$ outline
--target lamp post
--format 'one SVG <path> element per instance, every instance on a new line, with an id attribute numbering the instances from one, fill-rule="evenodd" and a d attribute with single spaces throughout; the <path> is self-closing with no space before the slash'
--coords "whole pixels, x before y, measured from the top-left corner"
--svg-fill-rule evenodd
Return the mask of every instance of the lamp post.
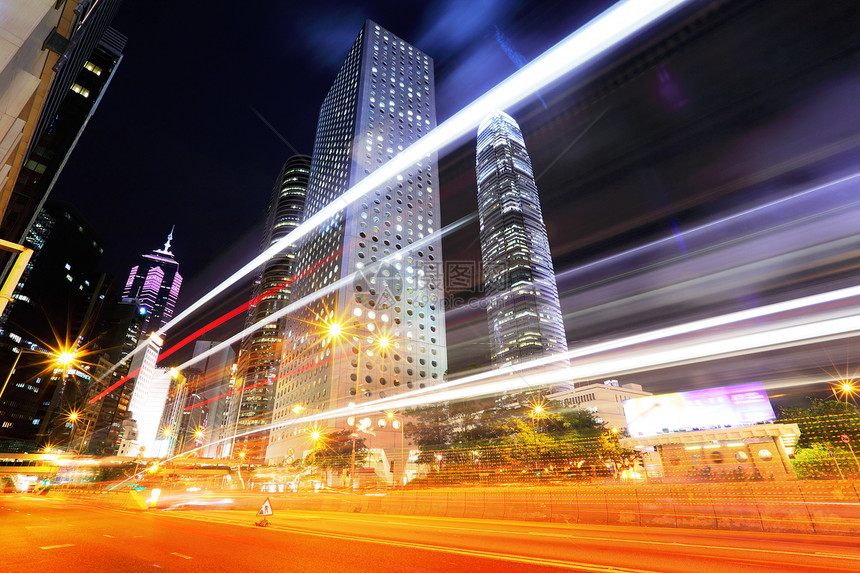
<path id="1" fill-rule="evenodd" d="M 537 472 L 539 468 L 539 448 L 536 418 L 540 417 L 545 411 L 542 405 L 538 404 L 530 411 L 535 448 L 536 455 L 535 460 L 535 471 Z"/>
<path id="2" fill-rule="evenodd" d="M 841 393 L 845 403 L 845 413 L 848 414 L 848 401 L 849 397 L 854 401 L 854 395 L 857 389 L 851 380 L 847 381 L 843 381 L 830 387 L 835 397 L 839 402 L 840 398 L 839 393 Z"/>
<path id="3" fill-rule="evenodd" d="M 399 429 L 401 438 L 400 445 L 401 445 L 400 452 L 399 473 L 405 478 L 406 474 L 405 469 L 405 449 L 404 426 L 402 419 L 397 417 L 394 412 L 388 412 L 385 417 L 390 421 L 392 426 L 395 430 Z M 397 482 L 397 474 L 395 474 L 395 487 Z M 384 422 L 384 419 L 379 421 Z"/>
<path id="4" fill-rule="evenodd" d="M 356 349 L 356 375 L 354 389 L 355 399 L 353 404 L 358 405 L 361 367 L 363 337 L 355 333 L 347 333 L 343 325 L 336 321 L 331 321 L 324 324 L 324 329 L 330 342 L 337 340 L 345 340 Z M 369 323 L 363 328 L 370 333 L 367 337 L 369 342 L 384 350 L 390 346 L 391 341 L 388 336 L 380 334 L 374 339 L 374 333 L 377 329 L 375 324 Z M 355 483 L 355 454 L 357 435 L 359 428 L 356 417 L 354 418 L 352 438 L 352 445 L 350 467 L 350 491 L 354 491 Z M 355 328 L 361 328 L 356 323 Z"/>
<path id="5" fill-rule="evenodd" d="M 33 350 L 28 350 L 17 348 L 14 350 L 16 356 L 10 369 L 0 390 L 0 399 L 2 397 L 20 358 L 22 354 L 39 354 L 53 358 L 53 362 L 54 366 L 63 368 L 63 380 L 65 378 L 68 367 L 72 365 L 77 359 L 77 352 L 73 350 L 62 350 L 56 353 L 45 352 Z"/>

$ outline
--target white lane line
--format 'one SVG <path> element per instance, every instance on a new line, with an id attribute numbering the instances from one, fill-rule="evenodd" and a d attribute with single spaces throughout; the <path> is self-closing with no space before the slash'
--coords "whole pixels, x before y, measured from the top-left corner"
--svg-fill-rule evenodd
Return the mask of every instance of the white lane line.
<path id="1" fill-rule="evenodd" d="M 50 526 L 46 525 L 35 525 L 33 526 L 25 526 L 25 529 L 42 528 L 46 528 Z"/>
<path id="2" fill-rule="evenodd" d="M 192 557 L 179 553 L 174 552 L 170 554 L 173 555 L 189 560 L 193 558 Z"/>
<path id="3" fill-rule="evenodd" d="M 103 534 L 104 537 L 110 538 L 114 538 L 114 536 L 112 535 L 107 534 Z"/>
<path id="4" fill-rule="evenodd" d="M 68 547 L 74 546 L 76 544 L 59 544 L 61 545 L 42 546 L 41 549 L 44 550 L 59 548 Z"/>

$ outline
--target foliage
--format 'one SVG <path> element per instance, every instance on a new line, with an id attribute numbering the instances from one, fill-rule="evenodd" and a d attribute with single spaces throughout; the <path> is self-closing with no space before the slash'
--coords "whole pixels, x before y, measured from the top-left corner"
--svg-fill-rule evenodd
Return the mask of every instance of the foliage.
<path id="1" fill-rule="evenodd" d="M 814 443 L 807 447 L 796 450 L 792 463 L 798 478 L 803 479 L 832 479 L 840 477 L 840 470 L 845 477 L 858 477 L 858 470 L 855 460 L 848 449 L 835 447 L 827 443 Z"/>
<path id="2" fill-rule="evenodd" d="M 826 400 L 810 398 L 811 406 L 804 408 L 785 408 L 781 409 L 778 421 L 785 423 L 796 423 L 801 431 L 797 444 L 798 450 L 809 447 L 817 443 L 830 444 L 834 447 L 841 449 L 845 447 L 841 439 L 841 435 L 847 435 L 854 445 L 860 440 L 860 415 L 856 406 L 852 403 L 839 402 L 835 400 Z"/>
<path id="3" fill-rule="evenodd" d="M 333 432 L 322 437 L 313 454 L 306 457 L 305 463 L 325 470 L 336 470 L 349 469 L 351 465 L 353 446 L 352 433 L 351 429 L 341 429 Z M 355 464 L 357 468 L 361 466 L 367 454 L 365 439 L 360 437 L 355 439 Z"/>
<path id="4" fill-rule="evenodd" d="M 594 475 L 595 468 L 606 468 L 607 463 L 616 470 L 629 465 L 639 454 L 621 447 L 618 441 L 621 436 L 604 429 L 589 411 L 576 408 L 567 410 L 557 403 L 546 403 L 537 396 L 523 394 L 474 401 L 436 404 L 413 409 L 406 414 L 414 420 L 405 429 L 420 451 L 418 462 L 428 464 L 439 472 L 460 473 L 463 478 L 489 472 L 523 472 L 530 474 Z M 535 410 L 539 403 L 542 411 Z"/>

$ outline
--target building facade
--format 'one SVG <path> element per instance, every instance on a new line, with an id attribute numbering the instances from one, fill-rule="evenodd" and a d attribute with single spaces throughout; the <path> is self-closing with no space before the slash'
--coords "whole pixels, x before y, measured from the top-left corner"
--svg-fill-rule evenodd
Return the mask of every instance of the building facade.
<path id="1" fill-rule="evenodd" d="M 0 368 L 5 372 L 11 372 L 7 387 L 0 399 L 0 440 L 6 438 L 29 441 L 32 447 L 38 443 L 61 440 L 64 431 L 54 418 L 56 414 L 78 408 L 91 381 L 90 365 L 72 368 L 70 373 L 51 367 L 49 353 L 55 353 L 61 348 L 78 348 L 90 340 L 105 294 L 105 276 L 97 271 L 103 250 L 101 238 L 70 204 L 50 201 L 40 212 L 24 243 L 34 252 L 0 320 Z"/>
<path id="2" fill-rule="evenodd" d="M 594 383 L 584 384 L 569 390 L 547 395 L 548 399 L 559 401 L 567 408 L 579 408 L 592 412 L 599 423 L 603 424 L 608 428 L 626 429 L 627 424 L 622 401 L 652 395 L 651 393 L 643 390 L 641 385 L 633 383 L 620 384 L 617 380 L 608 380 L 601 383 Z"/>
<path id="3" fill-rule="evenodd" d="M 520 128 L 513 118 L 502 112 L 495 112 L 486 118 L 478 127 L 476 165 L 483 276 L 490 335 L 491 358 L 494 365 L 501 366 L 568 351 L 566 338 L 547 234 L 531 163 Z"/>
<path id="4" fill-rule="evenodd" d="M 49 194 L 91 117 L 95 112 L 121 60 L 126 37 L 109 28 L 80 66 L 70 85 L 66 86 L 64 96 L 59 103 L 50 122 L 46 122 L 20 170 L 9 205 L 9 216 L 0 229 L 0 235 L 16 236 L 31 220 L 33 210 L 38 208 Z"/>
<path id="5" fill-rule="evenodd" d="M 155 333 L 148 338 L 145 348 L 131 359 L 129 370 L 138 373 L 132 378 L 133 390 L 131 394 L 128 409 L 128 418 L 133 420 L 136 438 L 134 444 L 121 444 L 120 449 L 127 455 L 136 455 L 140 453 L 147 457 L 156 457 L 159 449 L 158 441 L 162 438 L 160 432 L 164 429 L 160 426 L 168 395 L 174 379 L 168 369 L 156 367 L 156 363 L 164 341 Z"/>
<path id="6" fill-rule="evenodd" d="M 441 240 L 433 233 L 440 228 L 439 192 L 436 154 L 431 154 L 372 191 L 311 232 L 301 244 L 297 258 L 298 276 L 291 301 L 297 301 L 341 280 L 337 287 L 309 303 L 289 323 L 275 403 L 274 422 L 279 423 L 294 417 L 293 409 L 311 413 L 347 406 L 351 402 L 374 400 L 441 382 L 447 363 L 441 268 Z M 433 59 L 373 22 L 365 22 L 321 107 L 310 171 L 305 218 L 309 218 L 436 126 Z M 270 463 L 281 463 L 304 437 L 298 428 L 288 427 L 272 431 L 267 456 Z M 332 338 L 326 327 L 337 324 L 339 335 Z M 333 422 L 339 428 L 348 425 L 346 419 Z"/>
<path id="7" fill-rule="evenodd" d="M 289 319 L 285 317 L 270 323 L 252 333 L 243 341 L 240 352 L 237 383 L 242 388 L 239 399 L 233 401 L 234 415 L 229 417 L 236 423 L 235 433 L 240 434 L 271 423 L 279 367 Z M 311 158 L 305 155 L 295 155 L 286 162 L 277 179 L 272 193 L 261 250 L 265 250 L 298 227 L 303 218 Z M 251 324 L 264 320 L 287 305 L 292 287 L 296 250 L 293 246 L 284 249 L 266 262 L 256 285 L 252 305 L 248 317 Z M 262 461 L 268 444 L 269 431 L 261 431 L 237 441 L 234 448 L 246 452 L 246 459 Z"/>
<path id="8" fill-rule="evenodd" d="M 42 136 L 53 128 L 63 103 L 80 73 L 100 42 L 112 44 L 114 48 L 125 40 L 109 27 L 121 4 L 121 0 L 34 0 L 5 6 L 1 24 L 4 53 L 9 56 L 0 72 L 0 112 L 4 116 L 0 126 L 0 158 L 0 238 L 21 243 L 44 203 L 50 185 L 18 186 L 20 176 L 28 176 L 26 166 L 41 143 Z M 37 162 L 57 161 L 61 167 L 68 149 L 48 158 L 43 153 Z"/>
<path id="9" fill-rule="evenodd" d="M 143 255 L 142 260 L 138 265 L 132 268 L 122 294 L 123 298 L 131 298 L 138 299 L 142 313 L 146 318 L 143 327 L 143 332 L 158 331 L 172 318 L 183 279 L 179 273 L 179 265 L 170 249 L 173 235 L 172 229 L 163 248 L 154 250 L 151 254 Z"/>

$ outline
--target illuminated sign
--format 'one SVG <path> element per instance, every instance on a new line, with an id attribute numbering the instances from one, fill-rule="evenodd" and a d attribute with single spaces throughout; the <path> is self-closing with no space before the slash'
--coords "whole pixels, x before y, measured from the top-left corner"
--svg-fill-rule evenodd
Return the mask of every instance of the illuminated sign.
<path id="1" fill-rule="evenodd" d="M 775 419 L 774 413 L 766 392 L 761 382 L 683 392 L 658 395 L 625 400 L 623 404 L 629 432 L 632 437 L 729 427 L 746 426 Z"/>

